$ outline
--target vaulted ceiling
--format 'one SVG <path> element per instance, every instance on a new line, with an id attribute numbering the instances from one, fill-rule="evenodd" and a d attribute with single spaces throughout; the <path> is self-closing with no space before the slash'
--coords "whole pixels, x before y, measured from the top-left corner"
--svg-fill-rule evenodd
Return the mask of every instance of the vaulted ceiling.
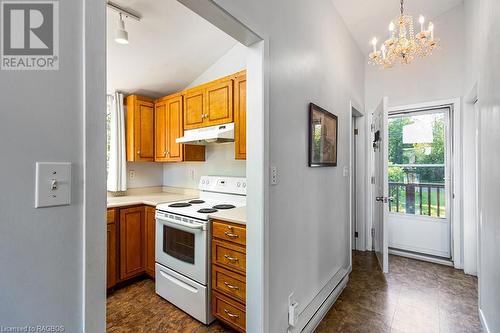
<path id="1" fill-rule="evenodd" d="M 400 4 L 400 0 L 331 0 L 342 17 L 347 26 L 360 49 L 364 52 L 369 52 L 371 46 L 370 42 L 373 37 L 377 37 L 380 41 L 388 37 L 388 26 L 391 20 L 399 16 Z M 425 16 L 427 20 L 432 20 L 455 7 L 463 2 L 463 0 L 405 0 L 405 13 L 413 15 L 415 20 L 415 24 L 418 25 L 418 16 L 421 14 Z M 439 25 L 435 28 L 439 31 Z"/>
<path id="2" fill-rule="evenodd" d="M 155 98 L 184 88 L 235 45 L 236 41 L 185 7 L 175 0 L 112 0 L 116 4 L 140 14 L 141 22 L 125 18 L 125 27 L 129 34 L 130 45 L 118 45 L 114 40 L 116 30 L 118 26 L 118 13 L 108 8 L 107 54 L 108 92 L 118 90 L 128 93 L 141 93 Z"/>

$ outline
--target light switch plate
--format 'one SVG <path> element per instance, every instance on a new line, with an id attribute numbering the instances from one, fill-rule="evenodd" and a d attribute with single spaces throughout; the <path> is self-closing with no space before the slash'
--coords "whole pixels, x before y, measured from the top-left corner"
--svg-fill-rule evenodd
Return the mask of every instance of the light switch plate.
<path id="1" fill-rule="evenodd" d="M 35 208 L 68 205 L 71 203 L 71 163 L 67 162 L 36 162 L 36 177 L 35 200 Z"/>

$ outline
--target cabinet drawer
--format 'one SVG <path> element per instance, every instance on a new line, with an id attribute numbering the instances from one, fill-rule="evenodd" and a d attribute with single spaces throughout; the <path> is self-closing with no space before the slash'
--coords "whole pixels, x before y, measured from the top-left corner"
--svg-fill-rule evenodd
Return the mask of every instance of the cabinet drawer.
<path id="1" fill-rule="evenodd" d="M 222 268 L 216 265 L 212 265 L 212 288 L 228 296 L 234 297 L 236 299 L 244 303 L 246 302 L 246 282 L 245 276 Z"/>
<path id="2" fill-rule="evenodd" d="M 115 223 L 115 209 L 108 209 L 107 212 L 107 222 L 108 224 L 113 223 Z"/>
<path id="3" fill-rule="evenodd" d="M 213 237 L 219 238 L 228 241 L 236 243 L 245 246 L 246 244 L 246 231 L 245 227 L 232 224 L 224 221 L 214 220 L 213 223 Z"/>
<path id="4" fill-rule="evenodd" d="M 246 318 L 245 307 L 241 304 L 216 292 L 212 292 L 212 307 L 213 315 L 239 331 L 241 332 L 245 332 L 246 326 Z"/>
<path id="5" fill-rule="evenodd" d="M 232 270 L 245 274 L 246 268 L 246 258 L 245 249 L 239 246 L 219 241 L 214 239 L 212 242 L 212 262 L 219 265 Z"/>

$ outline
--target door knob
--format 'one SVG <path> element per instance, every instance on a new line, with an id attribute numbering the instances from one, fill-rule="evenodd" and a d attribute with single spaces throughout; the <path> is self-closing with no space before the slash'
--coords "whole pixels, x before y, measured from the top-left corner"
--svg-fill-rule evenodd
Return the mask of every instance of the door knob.
<path id="1" fill-rule="evenodd" d="M 384 197 L 382 196 L 378 196 L 374 199 L 379 202 L 380 202 L 384 201 Z"/>

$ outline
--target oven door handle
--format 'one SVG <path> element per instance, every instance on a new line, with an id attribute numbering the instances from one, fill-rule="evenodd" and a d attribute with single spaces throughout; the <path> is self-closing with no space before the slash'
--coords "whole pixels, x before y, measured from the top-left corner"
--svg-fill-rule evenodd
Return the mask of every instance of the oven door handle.
<path id="1" fill-rule="evenodd" d="M 195 225 L 187 223 L 180 221 L 171 221 L 158 218 L 158 222 L 159 220 L 162 224 L 172 226 L 178 225 L 186 227 L 191 229 L 200 230 L 205 230 L 205 225 L 203 224 L 199 224 Z"/>

